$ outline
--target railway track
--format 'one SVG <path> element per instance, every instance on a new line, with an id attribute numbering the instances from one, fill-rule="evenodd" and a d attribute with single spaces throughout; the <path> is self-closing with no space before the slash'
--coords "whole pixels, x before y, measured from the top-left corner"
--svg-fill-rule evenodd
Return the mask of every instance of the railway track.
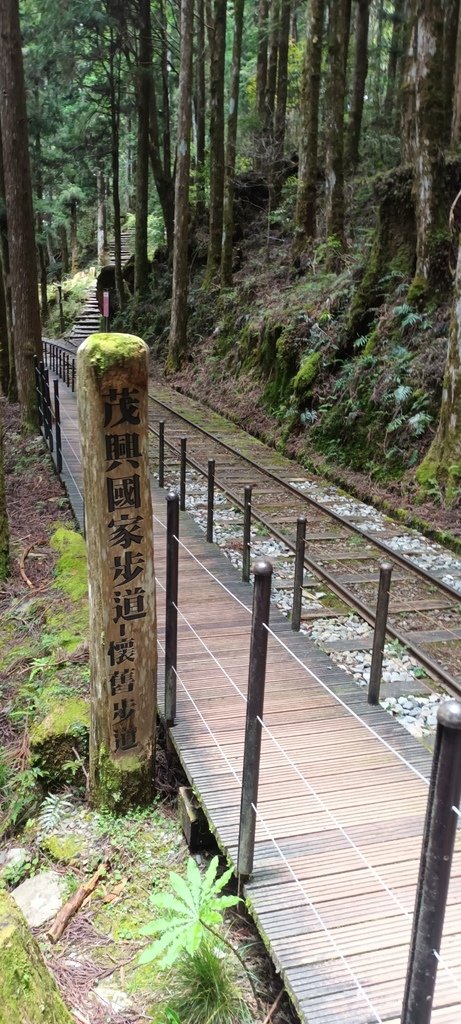
<path id="1" fill-rule="evenodd" d="M 418 535 L 323 483 L 231 423 L 162 384 L 150 392 L 150 430 L 156 435 L 160 419 L 165 423 L 166 451 L 174 472 L 178 468 L 180 437 L 187 436 L 187 462 L 200 477 L 206 473 L 208 459 L 215 459 L 216 484 L 236 508 L 242 508 L 244 486 L 252 484 L 252 522 L 272 537 L 287 551 L 294 552 L 297 517 L 306 518 L 305 586 L 302 617 L 305 624 L 317 619 L 343 619 L 352 611 L 373 628 L 380 564 L 384 560 L 394 564 L 387 635 L 407 650 L 430 677 L 451 693 L 461 697 L 461 561 L 437 545 L 418 539 Z M 82 338 L 99 329 L 93 296 L 81 312 L 70 336 L 62 342 L 53 342 L 54 350 L 61 349 L 71 361 Z M 333 641 L 325 646 L 331 651 L 371 649 L 372 641 L 370 632 L 360 639 Z M 154 465 L 159 450 L 154 440 L 150 449 Z M 293 587 L 289 577 L 277 584 L 280 589 Z M 277 562 L 282 560 L 286 574 L 286 557 L 281 555 L 274 558 L 277 577 Z M 49 364 L 56 370 L 56 358 L 48 353 Z M 128 239 L 124 239 L 124 256 L 128 256 Z M 324 593 L 321 599 L 314 598 L 320 588 Z M 70 370 L 63 376 L 69 384 Z"/>
<path id="2" fill-rule="evenodd" d="M 177 471 L 181 437 L 187 436 L 187 462 L 198 473 L 206 473 L 208 459 L 215 459 L 216 483 L 236 507 L 242 508 L 244 486 L 252 484 L 252 520 L 292 553 L 295 549 L 296 521 L 299 516 L 306 518 L 305 596 L 324 588 L 324 607 L 306 600 L 303 605 L 303 620 L 347 615 L 351 609 L 372 627 L 374 623 L 380 562 L 392 562 L 393 568 L 388 626 L 388 636 L 406 648 L 432 679 L 457 696 L 461 696 L 461 671 L 459 667 L 461 648 L 461 562 L 438 545 L 420 541 L 417 535 L 361 504 L 345 497 L 337 489 L 319 484 L 318 480 L 228 422 L 164 386 L 157 386 L 150 392 L 150 429 L 157 435 L 159 420 L 165 423 L 166 455 L 173 471 Z M 371 648 L 371 638 L 355 640 L 355 649 Z M 327 645 L 333 650 L 346 650 L 352 644 L 341 641 Z M 153 462 L 157 457 L 157 444 L 152 445 Z M 429 559 L 430 569 L 422 564 Z"/>

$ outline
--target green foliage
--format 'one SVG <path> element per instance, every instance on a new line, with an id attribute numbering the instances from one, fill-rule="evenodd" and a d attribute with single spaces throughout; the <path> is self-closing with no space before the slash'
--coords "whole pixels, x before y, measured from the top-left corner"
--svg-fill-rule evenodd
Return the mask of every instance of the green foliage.
<path id="1" fill-rule="evenodd" d="M 232 895 L 220 895 L 232 876 L 233 870 L 229 869 L 217 878 L 219 859 L 215 856 L 203 876 L 193 858 L 188 859 L 186 879 L 174 872 L 170 874 L 171 893 L 160 893 L 151 897 L 151 902 L 154 907 L 166 911 L 166 916 L 157 918 L 141 929 L 141 934 L 148 936 L 160 936 L 140 954 L 139 964 L 145 964 L 159 958 L 163 967 L 171 966 L 178 958 L 183 951 L 192 956 L 197 952 L 206 935 L 207 929 L 218 927 L 223 923 L 223 910 L 238 904 L 239 898 Z"/>
<path id="2" fill-rule="evenodd" d="M 209 941 L 204 941 L 194 955 L 186 954 L 178 960 L 171 978 L 172 994 L 161 1018 L 166 1024 L 172 1022 L 183 1024 L 239 1024 L 252 1020 L 241 992 L 236 973 L 228 959 L 218 947 L 213 947 Z"/>
<path id="3" fill-rule="evenodd" d="M 335 234 L 327 237 L 326 241 L 319 244 L 315 247 L 315 259 L 321 264 L 323 264 L 328 267 L 334 261 L 341 257 L 343 249 L 343 245 L 340 239 Z"/>
<path id="4" fill-rule="evenodd" d="M 9 780 L 5 795 L 6 799 L 7 811 L 0 830 L 1 835 L 13 826 L 17 826 L 23 823 L 37 806 L 42 794 L 41 785 L 43 774 L 39 767 L 28 767 L 16 773 Z"/>
<path id="5" fill-rule="evenodd" d="M 7 761 L 5 755 L 5 751 L 3 747 L 0 747 L 0 802 L 2 799 L 2 794 L 3 794 L 9 778 L 10 776 L 10 769 Z"/>
<path id="6" fill-rule="evenodd" d="M 62 819 L 69 815 L 72 811 L 72 804 L 68 799 L 58 794 L 49 794 L 42 803 L 38 817 L 38 822 L 40 831 L 45 834 L 53 831 L 62 824 Z"/>
<path id="7" fill-rule="evenodd" d="M 24 859 L 18 860 L 4 868 L 1 877 L 1 881 L 8 889 L 14 889 L 26 879 L 35 875 L 39 865 L 39 856 L 28 854 Z"/>

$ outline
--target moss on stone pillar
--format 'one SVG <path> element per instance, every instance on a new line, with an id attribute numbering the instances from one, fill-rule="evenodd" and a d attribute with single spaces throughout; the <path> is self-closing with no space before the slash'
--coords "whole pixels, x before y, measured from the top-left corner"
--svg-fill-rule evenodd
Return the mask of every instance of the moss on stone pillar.
<path id="1" fill-rule="evenodd" d="M 21 912 L 11 897 L 5 892 L 0 891 L 0 1024 L 69 1024 L 73 1024 L 73 1019 L 63 1003 L 55 982 L 45 965 L 38 946 Z"/>

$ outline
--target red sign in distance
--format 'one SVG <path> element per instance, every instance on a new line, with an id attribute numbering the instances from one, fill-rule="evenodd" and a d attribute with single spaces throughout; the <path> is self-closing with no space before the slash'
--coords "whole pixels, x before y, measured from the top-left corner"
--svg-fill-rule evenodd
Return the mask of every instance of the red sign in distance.
<path id="1" fill-rule="evenodd" d="M 109 290 L 108 292 L 107 290 L 103 292 L 103 315 L 105 318 L 109 318 Z"/>

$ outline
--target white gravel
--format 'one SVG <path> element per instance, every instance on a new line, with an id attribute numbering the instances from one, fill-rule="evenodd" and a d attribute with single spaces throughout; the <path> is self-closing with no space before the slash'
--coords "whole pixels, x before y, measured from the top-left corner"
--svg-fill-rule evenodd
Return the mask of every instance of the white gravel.
<path id="1" fill-rule="evenodd" d="M 383 698 L 380 705 L 395 718 L 414 736 L 420 738 L 433 733 L 436 723 L 437 706 L 448 697 L 435 694 L 421 695 L 421 680 L 424 676 L 423 669 L 397 644 L 387 644 L 384 653 L 382 681 L 406 690 L 404 696 Z M 418 565 L 427 569 L 461 592 L 461 561 L 440 546 L 415 533 L 404 533 L 385 539 L 391 550 L 404 554 Z M 272 599 L 286 616 L 291 614 L 294 556 L 285 545 L 267 535 L 254 523 L 251 533 L 251 560 L 262 556 L 270 559 L 274 566 Z M 322 489 L 317 483 L 296 480 L 293 484 L 340 515 L 353 521 L 365 532 L 387 532 L 394 524 L 381 513 L 357 500 L 348 498 L 331 486 Z M 214 514 L 214 539 L 235 567 L 242 569 L 242 510 L 235 507 L 225 495 L 216 490 Z M 339 641 L 372 640 L 372 629 L 355 614 L 334 618 L 318 618 L 304 622 L 301 631 L 322 648 Z M 333 662 L 352 677 L 361 688 L 368 685 L 370 674 L 371 648 L 363 650 L 326 651 Z M 194 471 L 189 470 L 187 475 L 186 508 L 200 527 L 206 529 L 207 482 Z M 303 610 L 321 610 L 324 594 L 320 581 L 317 588 L 310 586 L 303 591 Z M 168 485 L 179 488 L 178 478 Z"/>

